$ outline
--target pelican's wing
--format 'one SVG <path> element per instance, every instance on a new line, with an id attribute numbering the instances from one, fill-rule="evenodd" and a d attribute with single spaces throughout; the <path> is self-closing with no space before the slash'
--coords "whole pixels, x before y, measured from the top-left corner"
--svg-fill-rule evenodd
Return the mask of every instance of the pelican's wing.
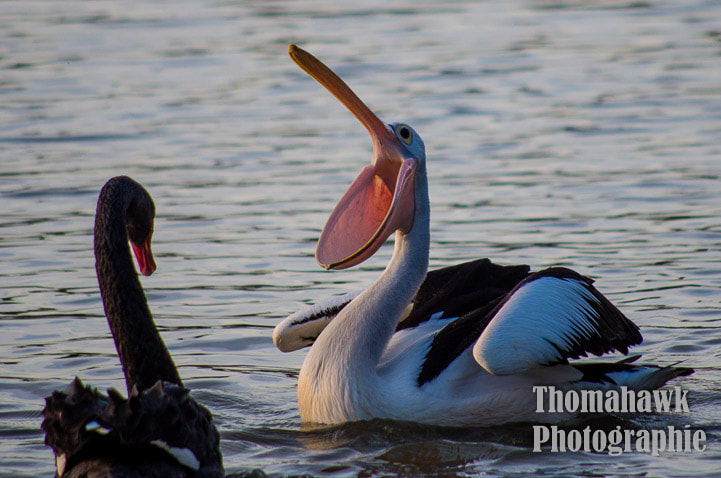
<path id="1" fill-rule="evenodd" d="M 568 358 L 578 358 L 591 353 L 598 356 L 611 351 L 619 351 L 626 354 L 629 346 L 641 343 L 642 338 L 637 326 L 628 319 L 592 285 L 592 280 L 566 268 L 551 268 L 531 275 L 516 287 L 504 302 L 500 304 L 495 315 L 478 339 L 473 349 L 474 358 L 483 368 L 496 375 L 506 375 L 520 373 L 538 365 L 548 365 L 567 362 Z"/>
<path id="2" fill-rule="evenodd" d="M 456 317 L 477 309 L 506 294 L 523 279 L 528 275 L 529 266 L 499 266 L 485 258 L 430 271 L 415 297 L 405 317 L 401 318 L 397 330 L 415 327 L 428 320 L 441 318 Z M 277 325 L 273 334 L 274 343 L 282 352 L 288 352 L 311 346 L 324 329 L 349 302 L 359 295 L 362 291 L 358 290 L 323 300 L 289 316 Z"/>
<path id="3" fill-rule="evenodd" d="M 590 353 L 598 356 L 611 351 L 619 351 L 626 354 L 629 346 L 639 344 L 642 340 L 638 327 L 629 320 L 592 285 L 592 280 L 566 268 L 551 268 L 529 275 L 504 296 L 452 322 L 436 335 L 426 356 L 418 381 L 420 385 L 435 378 L 472 343 L 474 359 L 486 370 L 495 375 L 509 375 L 523 372 L 537 366 L 567 363 L 567 359 L 585 356 Z"/>
<path id="4" fill-rule="evenodd" d="M 459 317 L 483 307 L 508 293 L 520 282 L 529 275 L 529 267 L 525 265 L 505 266 L 494 264 L 488 259 L 478 259 L 456 265 L 430 271 L 412 302 L 413 307 L 407 317 L 400 321 L 398 330 L 412 327 L 431 319 Z"/>
<path id="5" fill-rule="evenodd" d="M 331 297 L 292 314 L 279 323 L 275 328 L 273 334 L 273 341 L 277 348 L 283 352 L 291 352 L 312 345 L 323 330 L 336 316 L 343 308 L 363 291 L 358 290 L 341 295 Z"/>

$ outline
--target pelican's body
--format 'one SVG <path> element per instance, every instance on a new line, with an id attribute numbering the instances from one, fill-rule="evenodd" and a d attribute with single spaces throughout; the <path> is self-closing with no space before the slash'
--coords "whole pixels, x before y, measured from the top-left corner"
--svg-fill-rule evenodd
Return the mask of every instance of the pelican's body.
<path id="1" fill-rule="evenodd" d="M 338 423 L 379 417 L 443 425 L 489 424 L 532 419 L 535 400 L 530 388 L 539 381 L 536 373 L 519 374 L 505 377 L 496 377 L 482 369 L 474 360 L 470 347 L 458 357 L 434 380 L 418 384 L 425 359 L 437 334 L 458 318 L 427 320 L 415 326 L 396 331 L 399 320 L 424 279 L 428 255 L 405 254 L 405 249 L 419 242 L 428 242 L 427 234 L 410 237 L 397 233 L 395 250 L 389 266 L 378 280 L 344 308 L 318 337 L 308 353 L 301 369 L 298 385 L 299 406 L 303 422 Z M 567 370 L 559 375 L 577 379 L 581 374 L 570 375 Z"/>
<path id="2" fill-rule="evenodd" d="M 301 416 L 304 421 L 330 423 L 377 417 L 403 418 L 403 403 L 395 402 L 399 407 L 391 411 L 385 407 L 395 395 L 413 404 L 416 398 L 400 392 L 408 390 L 421 394 L 420 389 L 412 386 L 415 362 L 405 364 L 391 358 L 394 353 L 398 356 L 398 349 L 412 346 L 420 353 L 424 340 L 430 337 L 428 333 L 414 334 L 404 340 L 394 332 L 404 310 L 413 298 L 425 277 L 428 265 L 429 235 L 428 226 L 429 212 L 427 208 L 416 208 L 414 227 L 408 234 L 397 232 L 394 254 L 387 268 L 377 281 L 347 305 L 320 335 L 305 360 L 299 376 L 298 391 Z M 427 197 L 427 187 L 421 175 L 416 174 L 416 195 Z M 386 396 L 378 396 L 379 391 Z"/>
<path id="3" fill-rule="evenodd" d="M 361 121 L 373 138 L 374 157 L 339 202 L 323 230 L 315 256 L 322 267 L 339 269 L 356 265 L 371 256 L 395 230 L 395 249 L 388 265 L 377 281 L 364 291 L 333 299 L 288 317 L 276 327 L 273 338 L 278 348 L 285 352 L 312 345 L 301 368 L 298 385 L 299 410 L 303 421 L 329 424 L 377 417 L 442 425 L 489 425 L 514 421 L 561 421 L 569 415 L 537 414 L 533 385 L 554 385 L 558 388 L 657 388 L 675 376 L 691 374 L 692 369 L 636 365 L 631 360 L 602 364 L 569 364 L 567 359 L 613 351 L 624 352 L 642 340 L 638 328 L 593 287 L 592 281 L 566 268 L 552 268 L 531 274 L 526 266 L 497 266 L 484 259 L 428 273 L 430 219 L 425 147 L 417 133 L 404 123 L 383 124 L 334 73 L 308 53 L 292 45 L 289 52 L 294 61 L 329 90 Z"/>

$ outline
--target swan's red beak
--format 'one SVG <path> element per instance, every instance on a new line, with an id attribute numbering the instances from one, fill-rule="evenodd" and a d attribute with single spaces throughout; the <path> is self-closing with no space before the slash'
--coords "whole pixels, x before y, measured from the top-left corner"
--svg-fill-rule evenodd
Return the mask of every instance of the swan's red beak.
<path id="1" fill-rule="evenodd" d="M 327 269 L 342 269 L 357 265 L 373 255 L 393 232 L 399 229 L 408 231 L 412 226 L 415 209 L 415 174 L 418 167 L 417 160 L 404 154 L 404 149 L 392 129 L 378 118 L 338 76 L 311 54 L 294 45 L 289 45 L 289 53 L 294 62 L 322 85 L 349 109 L 368 131 L 373 142 L 373 157 L 371 165 L 365 167 L 336 206 L 321 233 L 316 252 L 316 259 L 321 266 Z"/>
<path id="2" fill-rule="evenodd" d="M 144 276 L 150 276 L 156 269 L 156 264 L 155 264 L 151 249 L 151 237 L 149 237 L 143 244 L 139 245 L 131 243 L 132 248 L 137 260 L 140 272 Z"/>

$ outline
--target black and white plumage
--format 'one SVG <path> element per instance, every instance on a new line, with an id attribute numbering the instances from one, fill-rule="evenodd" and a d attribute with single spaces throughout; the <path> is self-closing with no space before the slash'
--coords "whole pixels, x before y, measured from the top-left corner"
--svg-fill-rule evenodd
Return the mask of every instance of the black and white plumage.
<path id="1" fill-rule="evenodd" d="M 439 376 L 455 359 L 472 347 L 474 358 L 485 370 L 494 375 L 510 375 L 523 372 L 539 365 L 569 364 L 568 360 L 611 352 L 627 354 L 630 347 L 641 343 L 642 337 L 637 326 L 627 318 L 593 286 L 593 281 L 569 269 L 556 267 L 532 273 L 527 265 L 500 266 L 484 258 L 430 271 L 397 326 L 396 331 L 413 329 L 426 322 L 447 321 L 434 332 L 415 382 L 421 386 Z M 278 349 L 287 352 L 310 346 L 332 319 L 362 291 L 355 291 L 327 299 L 295 313 L 283 320 L 275 329 L 273 339 Z M 605 368 L 609 373 L 638 369 L 638 365 L 618 366 L 618 362 L 583 364 L 582 370 L 593 370 L 599 382 Z M 677 369 L 681 375 L 690 369 Z"/>
<path id="2" fill-rule="evenodd" d="M 440 425 L 488 425 L 516 421 L 560 421 L 571 417 L 557 414 L 537 414 L 533 385 L 553 385 L 564 389 L 595 388 L 658 388 L 672 378 L 693 372 L 689 368 L 636 365 L 630 360 L 604 364 L 571 364 L 570 359 L 616 351 L 626 354 L 629 347 L 642 342 L 639 330 L 593 286 L 593 281 L 569 269 L 556 267 L 532 273 L 527 266 L 500 266 L 483 259 L 427 273 L 430 241 L 430 211 L 424 142 L 411 127 L 402 123 L 384 124 L 331 70 L 307 52 L 291 44 L 289 52 L 295 62 L 339 99 L 369 131 L 373 142 L 373 157 L 332 211 L 319 240 L 315 258 L 326 269 L 344 269 L 365 261 L 395 232 L 394 253 L 381 276 L 363 292 L 330 299 L 288 317 L 277 326 L 272 339 L 283 352 L 312 345 L 299 372 L 298 395 L 301 418 L 308 422 L 332 423 L 373 418 L 407 420 Z"/>
<path id="3" fill-rule="evenodd" d="M 320 334 L 335 316 L 349 303 L 363 291 L 357 290 L 341 295 L 332 297 L 305 309 L 292 314 L 275 327 L 273 334 L 273 342 L 281 352 L 289 352 L 312 345 Z"/>
<path id="4" fill-rule="evenodd" d="M 174 363 L 156 328 L 130 255 L 129 240 L 136 255 L 141 273 L 148 276 L 156 269 L 150 247 L 155 209 L 151 198 L 143 187 L 128 177 L 121 176 L 110 179 L 103 188 L 98 199 L 95 227 L 96 268 L 105 311 L 124 372 L 128 393 L 128 399 L 112 388 L 105 394 L 86 386 L 77 378 L 63 391 L 56 391 L 46 399 L 42 427 L 45 432 L 45 442 L 55 452 L 57 476 L 64 477 L 220 477 L 224 476 L 218 433 L 208 410 L 193 400 L 183 385 Z"/>
<path id="5" fill-rule="evenodd" d="M 592 280 L 566 268 L 551 268 L 531 273 L 528 266 L 500 266 L 484 258 L 429 272 L 416 295 L 406 308 L 380 361 L 379 368 L 401 356 L 409 362 L 418 361 L 420 366 L 413 368 L 413 388 L 451 389 L 446 384 L 470 373 L 482 385 L 494 386 L 495 377 L 510 377 L 503 384 L 513 383 L 513 387 L 552 383 L 568 387 L 593 389 L 626 386 L 633 389 L 656 389 L 675 377 L 691 375 L 693 368 L 635 364 L 639 355 L 614 362 L 568 362 L 589 355 L 600 356 L 610 352 L 628 353 L 630 347 L 643 341 L 639 329 L 594 287 Z M 318 336 L 361 291 L 355 291 L 321 301 L 286 318 L 275 329 L 273 339 L 280 350 L 288 352 L 313 345 Z M 555 421 L 568 417 L 514 412 L 477 419 L 473 423 L 485 425 L 510 421 L 551 419 Z M 469 424 L 465 417 L 451 420 L 441 417 L 425 417 L 428 422 L 442 424 Z M 530 395 L 529 388 L 517 393 Z"/>

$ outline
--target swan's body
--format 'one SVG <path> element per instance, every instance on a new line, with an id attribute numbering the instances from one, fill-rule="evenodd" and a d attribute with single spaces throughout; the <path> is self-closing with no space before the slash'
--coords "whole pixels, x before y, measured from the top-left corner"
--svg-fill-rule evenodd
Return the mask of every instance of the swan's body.
<path id="1" fill-rule="evenodd" d="M 627 352 L 629 346 L 642 342 L 638 328 L 594 288 L 590 280 L 570 270 L 558 267 L 530 274 L 526 266 L 502 267 L 483 260 L 459 265 L 426 277 L 429 251 L 429 204 L 424 143 L 407 124 L 384 125 L 333 72 L 304 50 L 290 46 L 291 58 L 343 102 L 370 132 L 374 146 L 373 164 L 365 168 L 333 211 L 320 238 L 315 258 L 326 268 L 346 268 L 368 259 L 392 232 L 396 231 L 394 254 L 380 278 L 362 293 L 332 300 L 326 313 L 323 304 L 293 315 L 277 326 L 273 338 L 280 350 L 287 351 L 313 344 L 301 368 L 298 385 L 298 401 L 303 422 L 334 423 L 378 417 L 443 425 L 488 425 L 513 421 L 560 421 L 569 416 L 536 413 L 536 399 L 532 386 L 553 384 L 558 388 L 657 388 L 675 376 L 690 374 L 692 369 L 635 365 L 629 360 L 615 363 L 570 365 L 567 359 L 613 351 Z"/>
<path id="2" fill-rule="evenodd" d="M 219 435 L 213 424 L 210 412 L 189 397 L 166 347 L 156 329 L 131 259 L 128 244 L 129 239 L 137 256 L 141 273 L 149 276 L 155 269 L 150 247 L 153 226 L 154 206 L 149 195 L 138 183 L 127 177 L 117 177 L 108 181 L 101 191 L 96 212 L 95 235 L 96 268 L 105 311 L 123 369 L 128 391 L 127 399 L 111 388 L 106 395 L 85 386 L 76 378 L 65 391 L 57 391 L 47 398 L 42 427 L 46 433 L 45 443 L 52 447 L 56 456 L 57 474 L 62 477 L 96 476 L 101 477 L 223 477 L 222 459 L 219 448 Z"/>

